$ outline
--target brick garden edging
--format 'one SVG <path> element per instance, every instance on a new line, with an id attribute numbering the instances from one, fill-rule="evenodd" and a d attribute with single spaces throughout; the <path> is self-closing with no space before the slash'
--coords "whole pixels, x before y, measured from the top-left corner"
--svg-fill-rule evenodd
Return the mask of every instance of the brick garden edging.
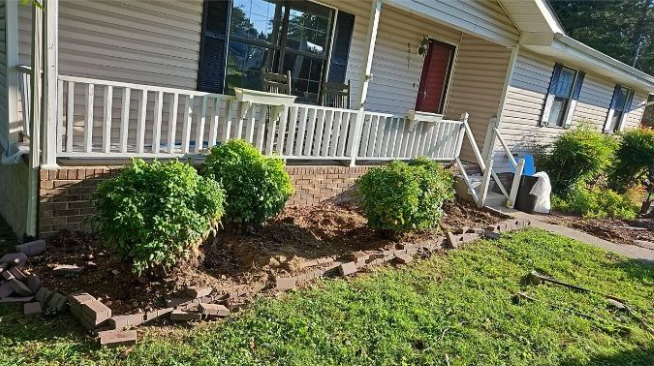
<path id="1" fill-rule="evenodd" d="M 184 322 L 227 317 L 231 311 L 239 308 L 242 304 L 238 303 L 239 293 L 211 295 L 212 289 L 208 287 L 196 287 L 188 288 L 186 293 L 190 298 L 166 300 L 165 308 L 151 310 L 143 313 L 116 315 L 112 316 L 111 309 L 86 292 L 75 292 L 67 296 L 47 289 L 41 285 L 37 275 L 21 270 L 30 256 L 39 254 L 46 249 L 44 240 L 34 242 L 16 246 L 17 252 L 4 255 L 0 259 L 0 273 L 3 277 L 0 286 L 0 302 L 10 302 L 22 304 L 25 316 L 37 316 L 45 312 L 52 314 L 70 309 L 72 313 L 86 329 L 91 330 L 97 335 L 98 343 L 103 346 L 130 345 L 137 343 L 137 331 L 128 329 L 159 319 L 166 317 L 175 322 Z M 331 257 L 316 259 L 308 262 L 307 266 L 325 266 L 319 269 L 293 277 L 276 277 L 273 282 L 259 289 L 255 290 L 253 294 L 269 289 L 276 293 L 284 292 L 308 285 L 315 279 L 338 276 L 345 277 L 354 275 L 364 268 L 368 268 L 392 262 L 401 265 L 412 262 L 415 257 L 429 258 L 433 251 L 444 249 L 456 249 L 464 244 L 484 237 L 498 240 L 502 234 L 525 228 L 531 225 L 530 220 L 514 219 L 507 219 L 498 224 L 480 228 L 461 228 L 453 233 L 447 232 L 446 237 L 415 243 L 405 243 L 397 244 L 395 249 L 364 251 L 352 253 L 346 260 L 337 260 Z"/>
<path id="2" fill-rule="evenodd" d="M 92 195 L 97 185 L 125 167 L 123 166 L 71 167 L 64 167 L 58 170 L 40 170 L 39 208 L 39 236 L 47 238 L 61 230 L 74 230 L 89 231 L 88 218 L 94 215 Z M 286 166 L 286 170 L 289 174 L 296 192 L 286 204 L 290 206 L 314 205 L 325 202 L 332 202 L 336 203 L 350 201 L 352 197 L 351 191 L 357 178 L 366 173 L 370 167 L 364 166 L 351 167 L 339 166 Z"/>

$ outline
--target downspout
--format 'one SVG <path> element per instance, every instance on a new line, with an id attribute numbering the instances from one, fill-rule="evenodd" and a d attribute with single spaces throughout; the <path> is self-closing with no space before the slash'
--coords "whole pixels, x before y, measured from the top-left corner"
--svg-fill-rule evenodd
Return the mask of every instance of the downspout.
<path id="1" fill-rule="evenodd" d="M 28 146 L 22 145 L 11 145 L 5 148 L 0 161 L 0 165 L 13 165 L 17 164 L 22 156 L 29 154 L 30 150 Z M 16 146 L 17 151 L 10 155 L 9 156 L 10 147 Z"/>
<path id="2" fill-rule="evenodd" d="M 32 91 L 31 99 L 30 128 L 31 133 L 29 154 L 28 189 L 27 227 L 25 235 L 32 236 L 36 236 L 37 232 L 37 221 L 39 189 L 38 185 L 40 162 L 40 149 L 42 105 L 42 41 L 43 33 L 42 20 L 43 16 L 42 7 L 32 5 L 32 55 L 31 59 L 32 67 L 31 87 Z"/>

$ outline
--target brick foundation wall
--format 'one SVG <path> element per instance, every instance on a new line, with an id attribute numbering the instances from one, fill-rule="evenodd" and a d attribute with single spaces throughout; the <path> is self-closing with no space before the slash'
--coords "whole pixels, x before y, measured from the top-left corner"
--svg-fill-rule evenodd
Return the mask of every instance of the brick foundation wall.
<path id="1" fill-rule="evenodd" d="M 48 237 L 60 230 L 79 230 L 86 231 L 90 229 L 88 218 L 94 214 L 91 197 L 98 183 L 110 177 L 124 166 L 96 167 L 63 167 L 59 170 L 45 171 L 40 171 L 39 236 Z M 356 179 L 368 171 L 369 167 L 317 166 L 287 166 L 286 170 L 290 176 L 296 192 L 289 200 L 288 205 L 312 205 L 324 202 L 333 202 L 338 203 L 351 200 L 354 183 Z"/>

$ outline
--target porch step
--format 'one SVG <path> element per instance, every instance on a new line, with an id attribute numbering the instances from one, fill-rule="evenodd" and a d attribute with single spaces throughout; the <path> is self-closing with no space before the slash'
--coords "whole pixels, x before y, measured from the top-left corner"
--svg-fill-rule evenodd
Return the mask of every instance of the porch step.
<path id="1" fill-rule="evenodd" d="M 504 206 L 507 200 L 503 194 L 499 193 L 493 191 L 494 183 L 495 182 L 491 181 L 489 187 L 485 202 L 485 206 Z M 471 202 L 475 202 L 473 197 L 466 184 L 464 180 L 461 176 L 456 176 L 455 179 L 455 185 L 454 183 L 455 190 L 458 196 L 466 200 Z M 472 176 L 471 179 L 472 180 L 471 184 L 477 194 L 478 198 L 481 194 L 481 183 L 480 179 L 475 181 L 475 176 Z"/>

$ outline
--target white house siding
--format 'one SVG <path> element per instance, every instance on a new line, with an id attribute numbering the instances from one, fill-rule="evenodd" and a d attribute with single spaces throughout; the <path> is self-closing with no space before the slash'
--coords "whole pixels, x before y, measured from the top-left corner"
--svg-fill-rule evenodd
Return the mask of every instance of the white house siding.
<path id="1" fill-rule="evenodd" d="M 0 151 L 3 144 L 9 144 L 9 124 L 7 102 L 8 102 L 7 81 L 7 71 L 6 28 L 6 3 L 2 2 L 0 5 Z"/>
<path id="2" fill-rule="evenodd" d="M 482 38 L 507 45 L 512 45 L 516 43 L 519 37 L 519 32 L 509 17 L 496 0 L 488 0 L 385 0 L 385 3 L 402 8 L 413 13 L 417 12 L 463 32 L 477 35 Z"/>
<path id="3" fill-rule="evenodd" d="M 196 88 L 200 46 L 200 38 L 203 6 L 202 0 L 142 0 L 136 1 L 84 0 L 60 0 L 60 48 L 59 65 L 61 74 L 190 89 Z M 31 7 L 21 6 L 19 11 L 20 21 L 20 59 L 23 64 L 30 64 Z"/>
<path id="4" fill-rule="evenodd" d="M 567 129 L 555 127 L 541 127 L 539 124 L 555 61 L 527 52 L 521 51 L 515 66 L 502 114 L 500 132 L 513 153 L 523 153 L 532 152 L 536 146 L 545 146 L 550 144 Z M 587 74 L 573 116 L 571 128 L 577 126 L 583 121 L 589 122 L 599 130 L 603 129 L 610 105 L 614 88 L 616 84 L 610 80 L 601 76 L 593 74 Z M 627 117 L 625 128 L 633 128 L 639 125 L 642 117 L 647 96 L 646 92 L 636 91 L 631 111 Z M 498 143 L 495 147 L 495 166 L 501 171 L 507 171 L 509 166 L 508 159 L 500 148 Z"/>
<path id="5" fill-rule="evenodd" d="M 372 68 L 373 79 L 370 83 L 365 107 L 370 110 L 404 116 L 409 108 L 415 107 L 422 69 L 423 57 L 417 53 L 424 37 L 429 37 L 458 46 L 461 33 L 453 29 L 385 4 L 382 8 Z M 335 6 L 341 10 L 355 15 L 355 24 L 348 64 L 346 78 L 352 82 L 353 89 L 351 98 L 353 102 L 358 99 L 364 51 L 367 46 L 366 42 L 372 1 L 362 1 L 332 0 L 325 3 Z"/>
<path id="6" fill-rule="evenodd" d="M 447 118 L 458 119 L 462 113 L 466 112 L 470 114 L 469 123 L 480 151 L 482 149 L 490 118 L 497 115 L 511 56 L 511 49 L 468 35 L 463 35 L 454 68 L 454 72 L 451 82 L 446 110 Z M 471 146 L 466 139 L 463 146 L 462 159 L 470 161 L 476 161 Z"/>

